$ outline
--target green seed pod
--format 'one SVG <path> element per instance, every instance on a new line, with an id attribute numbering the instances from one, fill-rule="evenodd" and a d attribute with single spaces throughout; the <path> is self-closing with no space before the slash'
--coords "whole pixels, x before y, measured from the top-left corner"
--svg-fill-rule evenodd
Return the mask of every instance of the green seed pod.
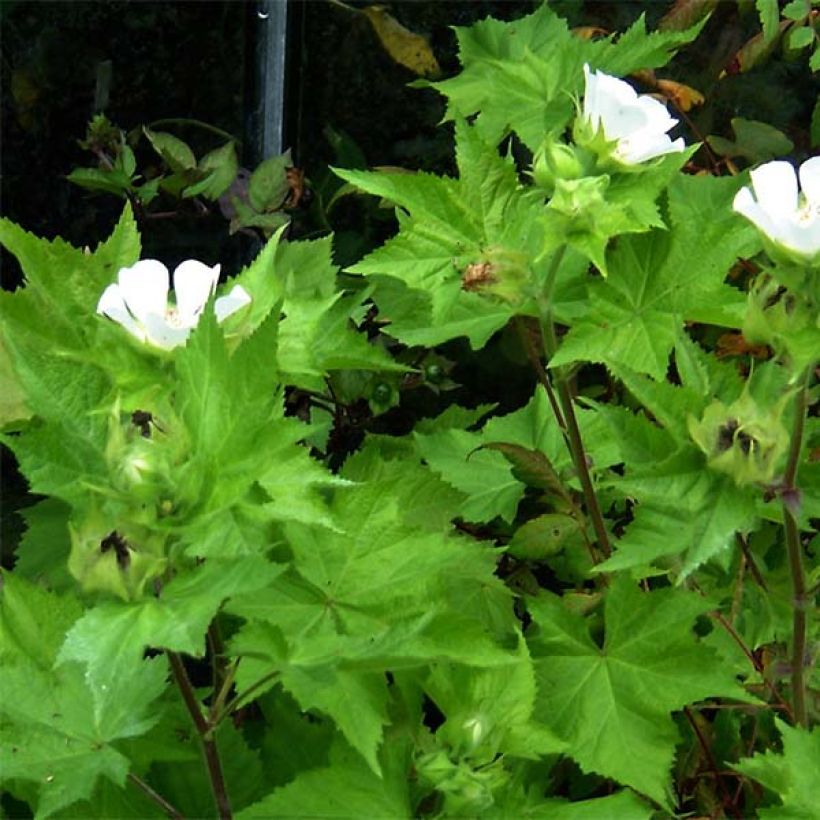
<path id="1" fill-rule="evenodd" d="M 70 524 L 71 551 L 68 562 L 68 569 L 85 591 L 107 592 L 127 601 L 139 599 L 143 595 L 147 584 L 162 573 L 166 566 L 162 541 L 157 535 L 146 532 L 122 532 L 110 529 L 110 524 L 100 513 L 92 513 L 79 524 Z"/>
<path id="2" fill-rule="evenodd" d="M 372 394 L 372 399 L 376 404 L 383 405 L 388 404 L 391 399 L 393 391 L 391 386 L 386 383 L 382 382 L 375 385 Z"/>
<path id="3" fill-rule="evenodd" d="M 738 485 L 767 484 L 772 482 L 788 449 L 789 435 L 781 419 L 783 411 L 789 399 L 788 395 L 783 397 L 774 408 L 767 411 L 760 408 L 746 389 L 739 399 L 728 406 L 717 400 L 706 408 L 700 420 L 690 417 L 688 423 L 690 435 L 706 455 L 709 467 L 732 476 Z"/>

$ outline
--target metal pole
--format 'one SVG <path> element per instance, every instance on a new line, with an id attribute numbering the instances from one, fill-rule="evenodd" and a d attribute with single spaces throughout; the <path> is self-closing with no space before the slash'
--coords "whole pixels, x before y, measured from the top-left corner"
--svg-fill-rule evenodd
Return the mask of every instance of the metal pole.
<path id="1" fill-rule="evenodd" d="M 253 96 L 248 121 L 248 143 L 252 154 L 250 158 L 254 165 L 266 158 L 284 153 L 284 118 L 286 51 L 288 1 L 284 0 L 256 0 L 251 23 L 255 43 Z"/>

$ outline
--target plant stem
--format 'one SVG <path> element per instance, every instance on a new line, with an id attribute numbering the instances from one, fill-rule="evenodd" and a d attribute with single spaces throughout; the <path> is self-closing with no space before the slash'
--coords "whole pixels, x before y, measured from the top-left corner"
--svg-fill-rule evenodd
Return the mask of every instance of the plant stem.
<path id="1" fill-rule="evenodd" d="M 793 613 L 791 675 L 793 709 L 795 724 L 807 727 L 806 688 L 804 673 L 807 638 L 807 611 L 809 600 L 806 593 L 806 583 L 803 565 L 799 526 L 797 518 L 798 492 L 796 484 L 800 452 L 802 447 L 804 426 L 808 400 L 808 384 L 814 366 L 808 366 L 795 400 L 795 415 L 786 469 L 784 475 L 781 497 L 783 501 L 784 530 L 793 590 Z"/>
<path id="2" fill-rule="evenodd" d="M 194 723 L 202 744 L 205 760 L 215 802 L 220 820 L 231 820 L 232 813 L 225 785 L 221 764 L 215 739 L 212 732 L 212 728 L 204 716 L 201 709 L 192 685 L 180 657 L 177 653 L 166 650 L 172 672 L 181 694 Z"/>
<path id="3" fill-rule="evenodd" d="M 608 558 L 611 554 L 611 547 L 600 507 L 591 479 L 581 436 L 574 410 L 574 403 L 567 378 L 562 369 L 553 372 L 566 431 L 566 438 L 573 462 L 580 481 L 588 514 L 591 519 L 600 551 Z M 543 346 L 549 359 L 553 358 L 558 346 L 551 306 L 557 273 L 567 247 L 563 245 L 554 255 L 546 280 L 543 295 L 540 303 Z"/>
<path id="4" fill-rule="evenodd" d="M 173 820 L 184 820 L 184 815 L 180 812 L 171 804 L 142 779 L 132 773 L 128 773 L 127 779 L 144 793 L 150 799 L 162 808 L 163 811 Z"/>

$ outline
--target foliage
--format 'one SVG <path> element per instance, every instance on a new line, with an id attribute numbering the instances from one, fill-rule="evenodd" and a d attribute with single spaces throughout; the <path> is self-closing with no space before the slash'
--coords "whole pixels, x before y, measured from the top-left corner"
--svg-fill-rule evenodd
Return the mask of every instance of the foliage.
<path id="1" fill-rule="evenodd" d="M 0 241 L 22 264 L 25 286 L 0 295 L 1 434 L 39 500 L 28 508 L 14 567 L 2 574 L 0 650 L 6 696 L 0 702 L 0 762 L 9 813 L 29 810 L 35 817 L 274 816 L 493 817 L 809 816 L 816 784 L 816 623 L 810 606 L 820 575 L 816 554 L 820 496 L 816 378 L 820 271 L 764 255 L 774 246 L 731 207 L 746 178 L 727 164 L 702 168 L 697 145 L 637 164 L 621 162 L 603 133 L 579 125 L 575 104 L 584 93 L 584 66 L 641 83 L 700 33 L 704 20 L 649 31 L 643 18 L 619 36 L 583 37 L 546 5 L 513 23 L 488 19 L 459 32 L 461 73 L 431 84 L 446 97 L 456 139 L 456 176 L 356 168 L 337 170 L 349 187 L 395 206 L 399 232 L 341 273 L 333 261 L 333 237 L 287 242 L 277 216 L 288 189 L 288 156 L 264 160 L 231 201 L 239 227 L 262 228 L 269 238 L 255 260 L 233 277 L 252 301 L 218 324 L 211 298 L 186 343 L 170 351 L 148 347 L 96 312 L 100 294 L 142 254 L 135 212 L 160 194 L 218 202 L 237 183 L 237 157 L 229 141 L 200 158 L 178 137 L 151 127 L 141 134 L 166 167 L 160 176 L 140 181 L 130 140 L 104 120 L 94 122 L 87 145 L 110 165 L 73 175 L 75 182 L 126 197 L 112 236 L 93 251 L 35 237 L 8 220 L 0 220 Z M 491 367 L 496 356 L 502 393 L 516 368 L 527 372 L 524 400 L 500 406 L 463 400 L 470 363 Z M 725 156 L 753 162 L 786 145 L 742 119 Z M 780 25 L 775 7 L 758 2 L 765 38 Z M 811 28 L 814 17 L 789 3 L 785 19 Z"/>

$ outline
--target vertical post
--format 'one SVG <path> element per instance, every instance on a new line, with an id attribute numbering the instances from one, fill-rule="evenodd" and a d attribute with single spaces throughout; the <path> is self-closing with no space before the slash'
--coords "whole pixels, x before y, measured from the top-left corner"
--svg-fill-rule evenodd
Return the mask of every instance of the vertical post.
<path id="1" fill-rule="evenodd" d="M 254 165 L 269 157 L 281 154 L 284 149 L 284 112 L 288 0 L 257 0 L 249 5 L 249 32 L 254 53 L 250 55 L 252 75 L 250 79 L 249 112 L 246 123 L 248 155 L 244 162 Z"/>

